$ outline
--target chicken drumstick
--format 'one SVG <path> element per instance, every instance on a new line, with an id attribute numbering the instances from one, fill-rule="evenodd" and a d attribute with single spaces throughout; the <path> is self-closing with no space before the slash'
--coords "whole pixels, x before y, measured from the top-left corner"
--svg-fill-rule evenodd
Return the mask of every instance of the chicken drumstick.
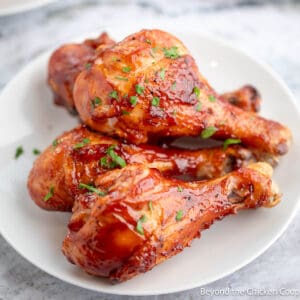
<path id="1" fill-rule="evenodd" d="M 159 30 L 143 30 L 126 38 L 113 46 L 101 52 L 97 57 L 89 70 L 82 71 L 78 76 L 75 83 L 73 93 L 75 105 L 83 122 L 98 131 L 111 135 L 116 135 L 130 142 L 138 144 L 145 143 L 152 138 L 171 136 L 195 136 L 212 137 L 217 139 L 236 138 L 241 139 L 244 144 L 275 155 L 281 155 L 287 152 L 291 135 L 289 129 L 274 121 L 267 120 L 252 113 L 246 112 L 221 100 L 205 79 L 199 72 L 194 60 L 185 47 L 178 39 L 167 33 Z"/>
<path id="2" fill-rule="evenodd" d="M 69 232 L 63 243 L 63 253 L 70 261 L 83 269 L 90 274 L 109 278 L 114 282 L 121 282 L 152 269 L 153 267 L 181 251 L 190 244 L 193 239 L 200 236 L 199 232 L 209 227 L 213 222 L 242 209 L 256 208 L 262 206 L 270 206 L 280 201 L 277 192 L 273 190 L 271 178 L 272 168 L 266 163 L 257 163 L 230 173 L 220 178 L 205 182 L 184 182 L 173 179 L 165 179 L 158 170 L 147 168 L 143 165 L 131 165 L 124 168 L 109 172 L 104 176 L 99 176 L 94 193 L 80 194 L 74 205 L 73 214 L 69 224 Z"/>

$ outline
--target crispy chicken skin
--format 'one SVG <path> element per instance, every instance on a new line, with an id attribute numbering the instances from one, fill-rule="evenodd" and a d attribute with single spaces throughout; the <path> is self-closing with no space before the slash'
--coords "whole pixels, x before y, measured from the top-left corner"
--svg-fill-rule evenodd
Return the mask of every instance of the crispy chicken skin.
<path id="1" fill-rule="evenodd" d="M 75 80 L 79 73 L 90 65 L 88 64 L 93 61 L 97 53 L 101 50 L 114 44 L 114 42 L 106 33 L 102 33 L 98 38 L 85 40 L 83 43 L 77 44 L 65 44 L 59 48 L 51 55 L 48 66 L 48 82 L 54 94 L 54 100 L 56 104 L 65 106 L 70 112 L 75 112 L 75 108 L 73 98 L 73 88 Z"/>
<path id="2" fill-rule="evenodd" d="M 157 146 L 125 144 L 113 139 L 94 132 L 84 126 L 80 126 L 72 130 L 63 134 L 55 140 L 54 145 L 49 146 L 36 160 L 30 173 L 28 181 L 28 187 L 31 197 L 37 205 L 44 209 L 51 210 L 70 211 L 73 205 L 74 196 L 83 191 L 78 188 L 80 183 L 94 183 L 97 176 L 110 170 L 111 158 L 108 154 L 107 151 L 111 145 L 115 145 L 114 152 L 119 156 L 128 164 L 138 163 L 158 169 L 166 176 L 172 177 L 184 174 L 188 179 L 192 178 L 202 179 L 215 178 L 247 164 L 261 160 L 266 160 L 274 164 L 274 159 L 237 145 L 229 147 L 225 150 L 221 147 L 201 150 L 165 149 Z M 51 186 L 53 190 L 51 199 L 44 200 L 45 196 L 50 192 Z M 87 139 L 88 143 L 80 144 Z M 75 149 L 78 145 L 83 147 Z M 113 167 L 121 167 L 117 165 Z"/>
<path id="3" fill-rule="evenodd" d="M 62 251 L 69 261 L 84 269 L 87 273 L 108 278 L 114 282 L 121 282 L 152 269 L 153 267 L 180 252 L 186 247 L 190 245 L 193 239 L 200 236 L 201 231 L 208 228 L 215 220 L 219 220 L 229 214 L 233 214 L 242 209 L 256 208 L 262 206 L 271 206 L 279 200 L 277 193 L 273 190 L 271 181 L 272 169 L 267 163 L 257 163 L 230 173 L 220 178 L 204 182 L 184 182 L 163 177 L 158 170 L 147 168 L 143 165 L 131 165 L 124 168 L 109 172 L 104 176 L 99 176 L 95 186 L 102 191 L 108 192 L 105 196 L 99 196 L 94 193 L 88 193 L 79 195 L 74 205 L 72 217 L 69 224 L 69 232 L 64 241 Z"/>
<path id="4" fill-rule="evenodd" d="M 185 47 L 177 38 L 165 32 L 158 30 L 143 30 L 126 38 L 122 41 L 103 51 L 97 56 L 90 69 L 82 71 L 78 76 L 75 82 L 73 93 L 76 108 L 83 122 L 98 131 L 111 135 L 116 135 L 130 142 L 138 144 L 145 143 L 154 137 L 199 136 L 206 128 L 215 139 L 238 138 L 246 145 L 274 155 L 281 155 L 287 152 L 291 135 L 289 129 L 277 122 L 265 119 L 253 113 L 247 112 L 221 100 L 203 76 L 199 72 L 194 60 Z"/>
<path id="5" fill-rule="evenodd" d="M 75 44 L 66 44 L 58 48 L 50 57 L 48 68 L 48 83 L 54 94 L 54 100 L 56 104 L 66 106 L 70 112 L 76 112 L 72 91 L 76 79 L 79 73 L 85 68 L 89 68 L 91 63 L 99 52 L 115 44 L 115 42 L 104 31 L 98 38 L 85 40 L 84 42 Z M 253 86 L 248 85 L 234 91 L 225 93 L 221 95 L 221 99 L 245 110 L 249 111 L 258 112 L 261 100 L 258 92 Z"/>

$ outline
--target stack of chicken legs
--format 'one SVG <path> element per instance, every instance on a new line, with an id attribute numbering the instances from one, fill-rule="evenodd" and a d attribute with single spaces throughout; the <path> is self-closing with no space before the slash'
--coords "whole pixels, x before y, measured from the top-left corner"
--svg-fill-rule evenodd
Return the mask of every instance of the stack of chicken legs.
<path id="1" fill-rule="evenodd" d="M 69 261 L 91 274 L 108 278 L 114 283 L 121 282 L 148 271 L 158 264 L 180 252 L 215 221 L 240 210 L 275 206 L 282 197 L 272 179 L 273 168 L 278 162 L 279 157 L 288 151 L 291 138 L 290 130 L 280 123 L 258 116 L 261 101 L 260 94 L 254 87 L 247 85 L 235 91 L 219 95 L 199 72 L 195 61 L 183 43 L 171 34 L 158 30 L 142 30 L 116 43 L 105 33 L 94 39 L 87 40 L 80 44 L 67 44 L 56 50 L 49 59 L 48 82 L 55 95 L 55 103 L 64 106 L 71 112 L 78 115 L 83 124 L 57 137 L 47 149 L 37 158 L 29 175 L 28 186 L 31 197 L 37 205 L 46 210 L 72 212 L 68 227 L 68 232 L 63 242 L 62 251 Z M 175 147 L 173 142 L 179 137 L 192 137 L 217 141 L 214 145 L 191 150 Z"/>

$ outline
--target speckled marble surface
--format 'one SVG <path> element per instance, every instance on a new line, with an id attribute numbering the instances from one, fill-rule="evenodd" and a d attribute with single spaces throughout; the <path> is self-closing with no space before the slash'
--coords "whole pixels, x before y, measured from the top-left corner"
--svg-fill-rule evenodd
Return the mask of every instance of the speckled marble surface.
<path id="1" fill-rule="evenodd" d="M 175 0 L 171 2 L 162 0 L 142 1 L 116 0 L 111 1 L 83 0 L 56 1 L 57 2 L 30 12 L 0 18 L 0 56 L 1 60 L 0 77 L 0 89 L 25 65 L 41 53 L 75 36 L 94 31 L 101 31 L 101 27 L 135 21 L 141 27 L 157 27 L 162 23 L 174 23 L 195 27 L 226 39 L 258 58 L 268 63 L 285 81 L 300 102 L 300 1 L 263 1 L 223 0 L 185 1 Z M 272 247 L 252 263 L 231 275 L 205 287 L 209 289 L 222 289 L 231 288 L 243 290 L 254 288 L 287 289 L 300 289 L 300 211 L 287 230 Z M 134 297 L 124 297 L 94 293 L 65 283 L 41 271 L 22 258 L 0 237 L 0 299 L 133 299 Z M 146 299 L 208 299 L 200 288 L 176 294 L 152 297 L 146 297 Z M 247 295 L 240 299 L 249 299 L 255 296 Z M 230 295 L 226 299 L 237 299 L 237 297 Z M 280 296 L 273 296 L 272 299 L 285 298 Z M 210 299 L 221 298 L 213 295 Z"/>

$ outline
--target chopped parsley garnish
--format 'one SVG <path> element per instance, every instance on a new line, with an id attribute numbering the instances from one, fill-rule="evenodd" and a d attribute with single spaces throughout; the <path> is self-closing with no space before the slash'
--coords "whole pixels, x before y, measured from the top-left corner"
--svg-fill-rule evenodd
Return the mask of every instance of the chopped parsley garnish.
<path id="1" fill-rule="evenodd" d="M 123 72 L 125 73 L 129 73 L 131 71 L 131 67 L 127 66 L 124 66 L 122 69 Z"/>
<path id="2" fill-rule="evenodd" d="M 165 78 L 165 70 L 166 69 L 162 68 L 159 73 L 161 79 L 164 80 Z"/>
<path id="3" fill-rule="evenodd" d="M 147 221 L 147 218 L 144 214 L 138 221 L 136 226 L 136 230 L 139 234 L 144 235 L 143 225 L 141 225 Z"/>
<path id="4" fill-rule="evenodd" d="M 41 152 L 39 149 L 35 148 L 32 150 L 32 153 L 35 155 L 39 155 Z"/>
<path id="5" fill-rule="evenodd" d="M 24 147 L 20 146 L 16 148 L 15 155 L 15 159 L 18 159 L 24 152 L 23 148 Z"/>
<path id="6" fill-rule="evenodd" d="M 183 190 L 184 189 L 180 186 L 177 187 L 178 192 L 182 192 Z"/>
<path id="7" fill-rule="evenodd" d="M 131 113 L 126 110 L 121 110 L 122 115 L 129 115 Z"/>
<path id="8" fill-rule="evenodd" d="M 201 111 L 202 107 L 202 103 L 199 101 L 196 105 L 195 109 L 197 110 L 195 111 L 199 111 L 197 112 Z"/>
<path id="9" fill-rule="evenodd" d="M 159 106 L 160 100 L 161 99 L 157 97 L 153 97 L 152 102 L 151 100 L 151 105 L 154 106 Z"/>
<path id="10" fill-rule="evenodd" d="M 163 48 L 163 50 L 165 57 L 173 59 L 176 59 L 181 56 L 179 55 L 178 51 L 178 47 L 174 46 L 173 47 L 167 48 Z"/>
<path id="11" fill-rule="evenodd" d="M 217 128 L 213 126 L 208 126 L 208 127 L 203 130 L 202 129 L 201 136 L 204 140 L 205 139 L 209 138 L 214 135 L 214 134 L 217 130 Z"/>
<path id="12" fill-rule="evenodd" d="M 215 102 L 216 100 L 216 99 L 213 95 L 209 95 L 208 98 L 210 102 Z"/>
<path id="13" fill-rule="evenodd" d="M 151 41 L 148 39 L 145 40 L 146 43 L 151 45 Z"/>
<path id="14" fill-rule="evenodd" d="M 173 113 L 172 111 L 173 116 L 176 116 L 177 114 L 177 110 L 173 110 Z"/>
<path id="15" fill-rule="evenodd" d="M 101 167 L 108 168 L 109 168 L 109 163 L 108 165 L 107 157 L 105 156 L 101 158 L 99 162 Z"/>
<path id="16" fill-rule="evenodd" d="M 137 96 L 131 96 L 129 102 L 130 100 L 130 103 L 134 106 L 137 104 L 138 98 Z"/>
<path id="17" fill-rule="evenodd" d="M 113 58 L 112 56 L 112 61 L 115 62 L 120 60 L 118 58 L 114 56 Z"/>
<path id="18" fill-rule="evenodd" d="M 126 166 L 126 161 L 115 152 L 114 149 L 116 146 L 117 145 L 113 145 L 109 146 L 106 152 L 107 152 L 107 156 L 102 157 L 99 162 L 99 163 L 101 167 L 106 168 L 112 169 L 118 166 L 122 167 L 122 168 Z"/>
<path id="19" fill-rule="evenodd" d="M 237 144 L 241 143 L 241 140 L 239 139 L 229 138 L 225 140 L 223 144 L 223 149 L 225 150 L 227 149 L 229 145 Z"/>
<path id="20" fill-rule="evenodd" d="M 183 215 L 183 211 L 181 210 L 179 210 L 176 215 L 175 219 L 177 220 L 175 221 L 180 221 L 182 219 Z"/>
<path id="21" fill-rule="evenodd" d="M 116 167 L 116 163 L 112 161 L 110 161 L 109 163 L 108 158 L 107 156 L 103 157 L 102 157 L 99 162 L 101 166 L 101 167 L 105 168 L 112 169 Z"/>
<path id="22" fill-rule="evenodd" d="M 126 81 L 128 81 L 128 78 L 120 76 L 116 76 L 115 78 L 119 80 Z"/>
<path id="23" fill-rule="evenodd" d="M 105 196 L 106 194 L 105 192 L 98 189 L 91 185 L 83 184 L 85 183 L 80 183 L 79 186 L 80 189 L 86 189 L 91 192 L 93 192 L 100 196 Z"/>
<path id="24" fill-rule="evenodd" d="M 135 86 L 135 89 L 138 95 L 144 94 L 143 93 L 145 88 L 142 86 L 138 84 Z"/>
<path id="25" fill-rule="evenodd" d="M 91 67 L 93 65 L 90 63 L 86 63 L 85 66 L 85 67 L 88 71 Z"/>
<path id="26" fill-rule="evenodd" d="M 177 85 L 176 81 L 174 82 L 173 83 L 171 87 L 171 88 L 173 91 L 176 87 L 176 83 Z"/>
<path id="27" fill-rule="evenodd" d="M 90 139 L 86 138 L 85 138 L 80 142 L 78 143 L 73 146 L 73 149 L 79 149 L 90 143 Z"/>
<path id="28" fill-rule="evenodd" d="M 122 167 L 122 168 L 126 166 L 126 161 L 121 157 L 114 151 L 115 145 L 110 146 L 107 150 L 107 153 L 108 155 L 112 160 L 114 162 L 121 167 Z"/>
<path id="29" fill-rule="evenodd" d="M 200 95 L 200 89 L 199 88 L 195 86 L 193 89 L 193 93 L 195 94 L 198 99 L 199 99 Z"/>
<path id="30" fill-rule="evenodd" d="M 54 141 L 53 139 L 52 145 L 54 148 L 61 142 L 56 139 Z"/>
<path id="31" fill-rule="evenodd" d="M 48 201 L 49 199 L 53 197 L 54 193 L 54 187 L 52 184 L 49 189 L 49 192 L 45 195 L 44 200 L 44 201 Z"/>
<path id="32" fill-rule="evenodd" d="M 95 98 L 91 100 L 92 107 L 95 108 L 100 105 L 102 104 L 102 100 L 98 97 L 95 97 Z"/>
<path id="33" fill-rule="evenodd" d="M 109 93 L 109 97 L 113 98 L 114 99 L 118 100 L 118 95 L 117 91 L 114 90 Z"/>
<path id="34" fill-rule="evenodd" d="M 149 209 L 152 213 L 153 211 L 153 204 L 151 199 L 148 204 Z"/>

